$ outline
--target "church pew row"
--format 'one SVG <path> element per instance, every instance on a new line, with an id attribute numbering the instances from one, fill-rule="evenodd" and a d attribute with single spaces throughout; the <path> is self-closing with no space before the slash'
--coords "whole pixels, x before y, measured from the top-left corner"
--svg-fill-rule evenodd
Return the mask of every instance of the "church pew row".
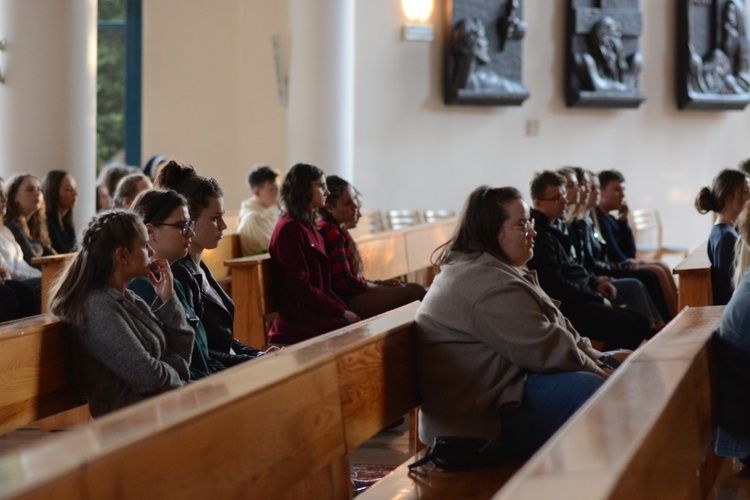
<path id="1" fill-rule="evenodd" d="M 456 217 L 427 224 L 422 224 L 397 231 L 390 231 L 374 234 L 366 234 L 357 239 L 368 279 L 385 279 L 403 276 L 431 268 L 430 257 L 433 251 L 451 237 L 457 221 Z M 203 260 L 220 283 L 231 292 L 232 271 L 235 267 L 254 266 L 253 261 L 264 256 L 240 257 L 240 248 L 239 235 L 233 232 L 225 234 L 216 249 L 206 250 L 203 255 Z M 54 279 L 76 253 L 70 253 L 41 257 L 32 259 L 32 263 L 40 266 L 42 271 L 42 313 L 47 312 L 48 294 Z M 244 279 L 243 284 L 250 283 Z"/>
<path id="2" fill-rule="evenodd" d="M 489 491 L 482 478 L 490 474 L 502 475 L 504 471 L 475 470 L 468 474 L 435 470 L 409 475 L 407 462 L 358 497 L 364 499 L 392 498 L 407 499 L 430 498 L 492 498 L 496 500 L 554 498 L 558 499 L 653 498 L 705 498 L 722 463 L 709 448 L 716 428 L 712 409 L 715 393 L 712 360 L 712 334 L 719 321 L 723 307 L 686 308 L 654 339 L 635 353 L 579 411 L 499 490 Z M 473 490 L 461 483 L 473 477 L 476 482 Z"/>
<path id="3" fill-rule="evenodd" d="M 348 498 L 352 495 L 347 454 L 419 403 L 414 352 L 414 317 L 418 304 L 414 303 L 389 313 L 266 356 L 132 406 L 71 431 L 55 435 L 0 458 L 0 498 L 62 497 L 67 498 L 168 498 L 201 497 Z"/>
<path id="4" fill-rule="evenodd" d="M 236 303 L 235 337 L 252 346 L 262 347 L 267 344 L 265 318 L 276 310 L 271 287 L 268 254 L 240 259 L 230 259 L 228 266 L 223 265 L 226 258 L 239 254 L 239 241 L 236 233 L 225 236 L 217 249 L 205 252 L 204 259 L 219 280 L 226 281 L 232 279 L 235 283 L 233 297 Z M 404 275 L 420 267 L 429 266 L 429 256 L 433 249 L 449 239 L 456 222 L 456 218 L 400 230 L 362 237 L 360 245 L 367 268 L 373 271 L 372 279 L 382 279 Z M 52 416 L 33 426 L 48 430 L 67 429 L 90 419 L 86 405 L 69 412 L 70 407 L 57 410 L 66 412 L 56 417 L 57 412 L 40 412 L 38 418 Z M 46 296 L 54 279 L 67 263 L 75 254 L 71 253 L 38 258 L 34 262 L 41 265 L 43 276 L 43 306 L 46 311 L 47 304 Z M 35 333 L 40 336 L 50 331 L 55 338 L 62 326 L 42 319 L 42 326 Z M 2 327 L 11 333 L 15 328 L 12 322 Z M 9 421 L 6 431 L 19 426 Z M 28 425 L 32 420 L 22 419 L 20 425 Z M 233 268 L 235 276 L 231 278 Z"/>
<path id="5" fill-rule="evenodd" d="M 713 305 L 713 300 L 711 280 L 711 264 L 708 258 L 707 251 L 707 244 L 705 243 L 695 249 L 682 261 L 674 268 L 673 273 L 679 277 L 679 285 L 678 302 L 680 310 L 687 306 L 696 307 Z"/>
<path id="6" fill-rule="evenodd" d="M 389 313 L 272 354 L 122 410 L 70 432 L 58 434 L 0 459 L 0 498 L 64 497 L 175 498 L 184 496 L 310 498 L 350 498 L 347 455 L 389 423 L 419 405 L 414 347 L 415 303 Z M 430 471 L 408 476 L 404 465 L 363 494 L 362 498 L 622 498 L 643 496 L 681 498 L 704 497 L 718 468 L 709 448 L 715 425 L 711 408 L 714 397 L 711 333 L 720 319 L 721 306 L 685 309 L 667 328 L 623 365 L 596 395 L 500 489 L 517 465 L 513 462 L 492 470 L 465 472 Z"/>

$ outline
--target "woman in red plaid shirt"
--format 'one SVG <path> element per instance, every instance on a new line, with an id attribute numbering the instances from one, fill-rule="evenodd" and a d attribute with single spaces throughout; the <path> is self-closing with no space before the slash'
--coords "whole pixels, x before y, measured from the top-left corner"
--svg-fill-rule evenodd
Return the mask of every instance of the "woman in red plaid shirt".
<path id="1" fill-rule="evenodd" d="M 323 237 L 330 264 L 332 278 L 331 283 L 333 290 L 347 305 L 348 309 L 354 312 L 362 318 L 367 318 L 423 298 L 426 292 L 424 287 L 415 283 L 404 283 L 396 279 L 380 281 L 369 281 L 363 278 L 361 260 L 355 243 L 347 231 L 347 227 L 354 227 L 359 217 L 359 206 L 357 202 L 357 192 L 348 182 L 336 176 L 328 176 L 327 186 L 330 193 L 326 199 L 325 206 L 320 210 L 321 216 L 318 220 L 318 228 Z"/>

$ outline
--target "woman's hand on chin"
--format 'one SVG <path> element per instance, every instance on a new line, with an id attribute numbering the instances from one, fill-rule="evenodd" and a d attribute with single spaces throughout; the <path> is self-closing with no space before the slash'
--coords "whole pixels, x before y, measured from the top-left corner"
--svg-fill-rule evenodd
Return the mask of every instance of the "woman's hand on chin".
<path id="1" fill-rule="evenodd" d="M 169 263 L 163 259 L 157 259 L 150 264 L 148 277 L 154 287 L 157 294 L 164 302 L 168 301 L 174 294 L 173 277 Z"/>

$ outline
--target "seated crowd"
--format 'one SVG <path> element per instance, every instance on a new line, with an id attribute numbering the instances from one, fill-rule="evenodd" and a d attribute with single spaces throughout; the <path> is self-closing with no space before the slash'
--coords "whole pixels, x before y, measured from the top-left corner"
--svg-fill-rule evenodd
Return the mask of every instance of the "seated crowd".
<path id="1" fill-rule="evenodd" d="M 422 397 L 420 438 L 428 444 L 441 435 L 488 439 L 487 455 L 495 459 L 530 456 L 575 412 L 631 353 L 660 330 L 676 313 L 676 287 L 668 268 L 660 262 L 637 262 L 634 236 L 629 224 L 623 174 L 609 169 L 596 174 L 574 166 L 534 174 L 530 184 L 530 205 L 516 188 L 479 187 L 468 197 L 454 236 L 434 253 L 441 271 L 430 288 L 397 280 L 367 281 L 357 244 L 349 233 L 361 216 L 362 196 L 350 183 L 313 165 L 299 162 L 287 172 L 279 188 L 279 174 L 267 166 L 258 166 L 247 176 L 252 197 L 242 203 L 238 227 L 243 255 L 268 252 L 278 312 L 269 331 L 270 351 L 298 343 L 415 301 L 423 301 L 416 318 L 420 389 Z M 234 337 L 234 303 L 203 260 L 205 251 L 217 248 L 226 228 L 223 191 L 215 179 L 200 176 L 193 167 L 156 155 L 141 172 L 127 167 L 108 167 L 102 172 L 97 189 L 97 213 L 76 241 L 72 218 L 77 195 L 75 180 L 64 171 L 51 171 L 41 183 L 34 175 L 16 174 L 0 189 L 0 297 L 3 321 L 40 313 L 40 271 L 31 264 L 32 257 L 78 251 L 50 293 L 50 311 L 73 327 L 75 366 L 94 418 L 266 354 L 265 346 L 247 346 Z M 715 302 L 730 303 L 721 327 L 723 365 L 719 380 L 726 393 L 746 397 L 744 379 L 750 359 L 741 312 L 749 284 L 743 277 L 733 297 L 732 274 L 742 276 L 748 265 L 738 260 L 750 241 L 750 187 L 743 171 L 726 169 L 698 195 L 695 205 L 703 213 L 710 210 L 718 215 L 708 243 Z M 716 450 L 744 458 L 750 454 L 750 430 L 730 402 L 721 407 L 723 431 Z"/>

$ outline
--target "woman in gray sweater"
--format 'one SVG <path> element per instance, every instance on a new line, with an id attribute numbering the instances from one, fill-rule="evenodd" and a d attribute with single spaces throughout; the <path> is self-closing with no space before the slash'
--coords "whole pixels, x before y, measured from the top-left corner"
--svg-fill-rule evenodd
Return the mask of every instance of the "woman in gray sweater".
<path id="1" fill-rule="evenodd" d="M 112 209 L 95 216 L 83 234 L 79 251 L 52 293 L 50 311 L 72 326 L 74 359 L 73 364 L 78 372 L 82 388 L 89 403 L 92 416 L 97 417 L 146 398 L 185 385 L 189 379 L 189 366 L 195 333 L 187 322 L 185 312 L 174 293 L 172 276 L 169 264 L 164 260 L 151 261 L 153 251 L 149 246 L 147 229 L 135 213 Z M 149 276 L 158 297 L 149 305 L 125 287 L 131 280 L 141 276 Z"/>
<path id="2" fill-rule="evenodd" d="M 490 188 L 483 185 L 470 195 L 456 234 L 443 248 L 438 260 L 441 271 L 423 301 L 416 318 L 419 380 L 423 400 L 420 418 L 420 439 L 429 444 L 438 436 L 457 436 L 483 438 L 491 441 L 490 456 L 530 456 L 574 413 L 612 372 L 603 363 L 614 365 L 625 358 L 629 350 L 606 356 L 592 347 L 589 340 L 580 336 L 538 284 L 535 272 L 524 266 L 533 255 L 535 230 L 528 208 L 515 188 Z"/>

